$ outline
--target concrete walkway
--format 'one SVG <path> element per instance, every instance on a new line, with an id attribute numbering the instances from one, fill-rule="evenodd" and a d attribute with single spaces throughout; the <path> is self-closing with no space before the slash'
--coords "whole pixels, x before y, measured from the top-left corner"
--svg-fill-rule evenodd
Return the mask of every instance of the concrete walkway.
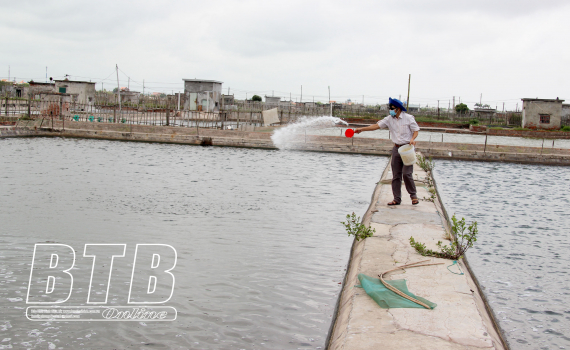
<path id="1" fill-rule="evenodd" d="M 153 142 L 200 145 L 205 142 L 214 146 L 245 147 L 272 149 L 276 148 L 271 139 L 271 132 L 276 128 L 270 127 L 254 127 L 252 131 L 236 130 L 221 130 L 190 127 L 154 126 L 113 123 L 98 123 L 67 121 L 63 122 L 49 119 L 39 119 L 28 121 L 19 121 L 16 127 L 0 128 L 0 138 L 28 136 L 84 138 L 144 142 Z M 417 149 L 423 153 L 434 158 L 454 160 L 468 160 L 558 165 L 570 165 L 570 149 L 548 149 L 514 146 L 488 146 L 472 144 L 418 142 Z M 390 155 L 393 147 L 391 140 L 357 137 L 349 139 L 342 136 L 297 135 L 299 136 L 292 144 L 295 149 L 307 151 L 349 153 L 377 155 Z"/>
<path id="2" fill-rule="evenodd" d="M 432 249 L 437 249 L 436 244 L 440 240 L 447 244 L 446 222 L 438 199 L 434 202 L 420 201 L 419 205 L 412 206 L 406 190 L 402 187 L 403 201 L 400 206 L 386 206 L 392 199 L 390 166 L 389 162 L 381 180 L 376 188 L 371 205 L 363 221 L 376 229 L 375 235 L 354 245 L 344 287 L 340 299 L 337 317 L 329 343 L 329 349 L 359 350 L 364 349 L 505 349 L 475 285 L 464 264 L 460 262 L 464 275 L 453 274 L 446 268 L 453 263 L 449 260 L 424 257 L 415 252 L 409 243 L 410 235 Z M 361 273 L 375 278 L 380 273 L 402 265 L 427 259 L 431 262 L 444 262 L 440 265 L 412 268 L 391 272 L 385 279 L 406 279 L 409 291 L 437 304 L 436 309 L 382 309 L 361 289 L 353 286 L 360 284 L 356 276 Z M 423 181 L 427 174 L 416 164 L 414 171 L 419 198 L 430 197 Z M 459 272 L 456 265 L 449 268 L 455 272 Z"/>

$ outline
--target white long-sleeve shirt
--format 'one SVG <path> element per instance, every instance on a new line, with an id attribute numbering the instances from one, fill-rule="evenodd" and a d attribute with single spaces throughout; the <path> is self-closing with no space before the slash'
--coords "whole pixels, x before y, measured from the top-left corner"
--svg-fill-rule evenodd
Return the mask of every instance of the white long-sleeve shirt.
<path id="1" fill-rule="evenodd" d="M 390 135 L 391 139 L 394 143 L 399 145 L 406 144 L 410 142 L 414 132 L 420 130 L 420 129 L 413 115 L 408 114 L 402 111 L 400 114 L 399 118 L 387 116 L 381 120 L 377 123 L 380 128 L 388 128 L 390 131 Z"/>

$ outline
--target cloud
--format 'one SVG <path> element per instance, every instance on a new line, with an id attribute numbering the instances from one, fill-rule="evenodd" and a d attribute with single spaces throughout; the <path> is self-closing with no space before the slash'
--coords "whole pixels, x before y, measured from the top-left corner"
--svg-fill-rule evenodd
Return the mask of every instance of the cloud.
<path id="1" fill-rule="evenodd" d="M 515 99 L 524 96 L 570 96 L 565 83 L 570 77 L 565 67 L 570 59 L 570 49 L 562 45 L 569 30 L 570 6 L 563 1 L 427 1 L 291 1 L 283 3 L 251 0 L 239 1 L 214 0 L 209 2 L 187 1 L 150 2 L 112 1 L 89 2 L 83 1 L 2 1 L 0 45 L 5 48 L 0 56 L 0 71 L 10 64 L 13 75 L 36 79 L 44 76 L 46 64 L 52 76 L 71 75 L 99 79 L 110 76 L 116 64 L 131 77 L 132 84 L 141 90 L 144 78 L 146 88 L 166 91 L 182 89 L 182 78 L 204 78 L 224 81 L 224 89 L 229 86 L 245 96 L 245 91 L 265 93 L 275 89 L 284 95 L 289 91 L 300 97 L 300 84 L 306 96 L 327 96 L 329 84 L 336 99 L 368 97 L 381 99 L 406 93 L 408 73 L 412 73 L 412 95 L 426 101 L 462 96 L 464 100 L 478 100 L 480 92 L 493 99 Z"/>

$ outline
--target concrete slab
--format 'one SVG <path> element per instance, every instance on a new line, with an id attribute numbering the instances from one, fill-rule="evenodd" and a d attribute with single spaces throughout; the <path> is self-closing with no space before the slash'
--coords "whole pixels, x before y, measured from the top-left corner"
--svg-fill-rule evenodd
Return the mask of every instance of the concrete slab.
<path id="1" fill-rule="evenodd" d="M 432 224 L 441 224 L 441 217 L 436 213 L 428 213 L 410 208 L 410 209 L 405 208 L 402 205 L 386 208 L 377 207 L 378 212 L 374 213 L 371 221 L 377 223 L 390 225 L 407 224 L 419 224 L 423 223 Z"/>

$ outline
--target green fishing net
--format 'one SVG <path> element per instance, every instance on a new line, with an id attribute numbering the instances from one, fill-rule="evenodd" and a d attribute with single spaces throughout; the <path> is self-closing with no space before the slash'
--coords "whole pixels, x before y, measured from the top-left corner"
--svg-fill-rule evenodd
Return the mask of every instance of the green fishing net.
<path id="1" fill-rule="evenodd" d="M 378 278 L 373 278 L 363 274 L 359 274 L 358 279 L 360 280 L 361 286 L 366 292 L 380 307 L 385 309 L 394 308 L 420 308 L 424 309 L 426 308 L 401 296 L 393 292 L 385 287 Z M 429 306 L 433 309 L 438 305 L 425 299 L 417 296 L 408 291 L 405 279 L 401 279 L 399 280 L 394 280 L 384 281 L 409 296 L 422 302 Z"/>

